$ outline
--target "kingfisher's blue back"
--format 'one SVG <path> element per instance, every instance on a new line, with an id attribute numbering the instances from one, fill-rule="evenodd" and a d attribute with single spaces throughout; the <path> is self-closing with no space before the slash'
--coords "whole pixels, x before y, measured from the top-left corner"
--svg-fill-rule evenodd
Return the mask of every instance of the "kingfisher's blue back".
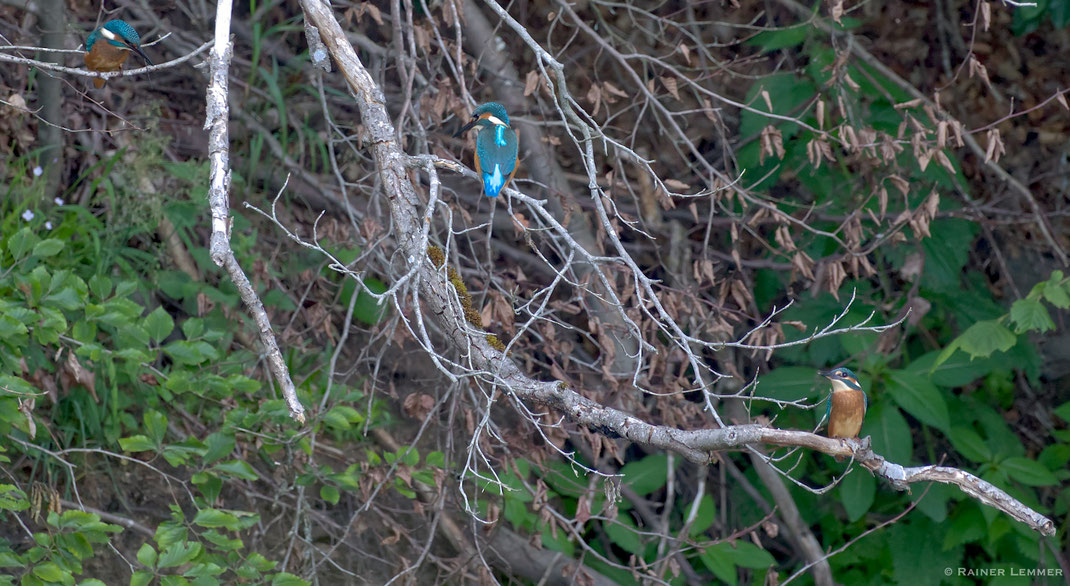
<path id="1" fill-rule="evenodd" d="M 486 195 L 490 197 L 496 197 L 512 177 L 516 170 L 518 158 L 518 138 L 516 132 L 507 126 L 499 125 L 481 128 L 477 135 L 476 148 L 476 167 L 482 176 Z"/>
<path id="2" fill-rule="evenodd" d="M 476 141 L 475 166 L 483 181 L 485 194 L 490 197 L 496 197 L 508 184 L 515 174 L 518 164 L 518 135 L 509 125 L 509 120 L 505 107 L 496 103 L 486 103 L 476 108 L 473 112 L 472 120 L 454 135 L 459 136 L 473 127 L 478 126 L 479 130 Z"/>

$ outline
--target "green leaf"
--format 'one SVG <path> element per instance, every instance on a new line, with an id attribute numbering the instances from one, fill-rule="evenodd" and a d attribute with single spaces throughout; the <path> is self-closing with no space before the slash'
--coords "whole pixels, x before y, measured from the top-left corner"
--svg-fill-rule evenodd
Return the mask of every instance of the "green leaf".
<path id="1" fill-rule="evenodd" d="M 948 388 L 954 388 L 964 386 L 981 378 L 1003 365 L 997 358 L 980 358 L 974 359 L 963 353 L 949 353 L 947 358 L 937 365 L 937 358 L 942 354 L 938 351 L 932 351 L 912 361 L 905 369 L 906 370 L 927 378 L 936 385 Z"/>
<path id="2" fill-rule="evenodd" d="M 145 427 L 149 437 L 153 440 L 156 445 L 162 444 L 167 430 L 167 417 L 163 414 L 154 410 L 147 410 L 143 416 Z"/>
<path id="3" fill-rule="evenodd" d="M 56 255 L 63 249 L 65 245 L 63 241 L 58 239 L 50 238 L 41 241 L 33 247 L 32 256 L 41 257 L 50 257 Z"/>
<path id="4" fill-rule="evenodd" d="M 200 543 L 183 541 L 169 545 L 158 557 L 158 566 L 160 569 L 176 567 L 190 562 L 199 555 L 204 548 Z"/>
<path id="5" fill-rule="evenodd" d="M 1045 299 L 1054 306 L 1061 309 L 1065 309 L 1070 308 L 1070 294 L 1068 294 L 1068 284 L 1061 283 L 1064 277 L 1062 271 L 1054 271 L 1051 277 L 1043 286 L 1042 293 Z"/>
<path id="6" fill-rule="evenodd" d="M 1053 410 L 1053 413 L 1065 421 L 1070 423 L 1070 401 L 1068 401 Z"/>
<path id="7" fill-rule="evenodd" d="M 144 435 L 137 435 L 127 438 L 120 438 L 119 441 L 120 446 L 124 451 L 131 452 L 154 451 L 157 449 L 157 444 Z"/>
<path id="8" fill-rule="evenodd" d="M 86 302 L 76 289 L 72 287 L 64 287 L 58 291 L 48 295 L 42 299 L 42 303 L 68 311 L 74 311 L 82 308 Z"/>
<path id="9" fill-rule="evenodd" d="M 887 401 L 882 401 L 873 407 L 866 415 L 865 430 L 872 438 L 873 449 L 890 461 L 903 465 L 909 463 L 913 454 L 913 440 L 908 423 L 896 406 Z"/>
<path id="10" fill-rule="evenodd" d="M 207 465 L 215 462 L 232 453 L 235 445 L 235 438 L 232 432 L 220 432 L 211 433 L 205 440 L 207 451 L 203 457 L 203 463 Z"/>
<path id="11" fill-rule="evenodd" d="M 25 493 L 20 489 L 13 485 L 7 484 L 0 484 L 0 510 L 21 511 L 29 508 L 30 504 Z"/>
<path id="12" fill-rule="evenodd" d="M 871 475 L 860 467 L 857 467 L 841 481 L 840 488 L 841 501 L 847 513 L 849 521 L 854 522 L 861 518 L 868 512 L 874 501 L 876 492 L 876 483 Z"/>
<path id="13" fill-rule="evenodd" d="M 47 562 L 42 564 L 38 565 L 33 568 L 33 575 L 47 582 L 59 582 L 65 577 L 69 577 L 69 573 L 64 571 L 55 562 Z"/>
<path id="14" fill-rule="evenodd" d="M 704 494 L 700 499 L 697 512 L 688 532 L 690 537 L 694 537 L 703 533 L 712 526 L 715 519 L 716 508 L 712 497 L 708 494 Z"/>
<path id="15" fill-rule="evenodd" d="M 441 468 L 445 467 L 445 457 L 443 453 L 439 451 L 432 451 L 425 456 L 425 464 L 430 467 Z"/>
<path id="16" fill-rule="evenodd" d="M 726 543 L 718 543 L 710 546 L 701 551 L 699 558 L 708 569 L 722 582 L 734 586 L 738 583 L 738 579 L 735 565 L 731 560 L 731 554 L 727 551 L 731 546 Z"/>
<path id="17" fill-rule="evenodd" d="M 250 464 L 242 460 L 231 460 L 220 464 L 213 467 L 213 469 L 225 474 L 245 480 L 253 481 L 260 478 Z"/>
<path id="18" fill-rule="evenodd" d="M 1045 332 L 1056 328 L 1047 310 L 1039 300 L 1027 298 L 1015 301 L 1012 305 L 1010 315 L 1012 320 L 1016 325 L 1016 332 L 1020 334 L 1031 331 Z"/>
<path id="19" fill-rule="evenodd" d="M 353 311 L 354 318 L 368 325 L 375 325 L 385 316 L 390 303 L 389 299 L 383 299 L 381 305 L 369 292 L 380 295 L 389 289 L 386 284 L 377 279 L 368 277 L 363 282 L 368 291 L 361 289 L 357 296 Z"/>
<path id="20" fill-rule="evenodd" d="M 1012 348 L 1017 342 L 1017 337 L 1008 329 L 996 320 L 987 320 L 975 323 L 962 334 L 957 340 L 962 350 L 974 357 L 986 357 L 997 351 L 1006 351 Z"/>
<path id="21" fill-rule="evenodd" d="M 170 334 L 174 329 L 174 322 L 172 317 L 162 307 L 158 307 L 144 318 L 143 326 L 155 342 L 159 343 Z"/>
<path id="22" fill-rule="evenodd" d="M 146 543 L 141 546 L 136 555 L 139 562 L 151 569 L 155 568 L 155 565 L 157 561 L 157 552 L 152 546 Z"/>
<path id="23" fill-rule="evenodd" d="M 636 462 L 631 462 L 622 467 L 620 472 L 624 477 L 624 483 L 630 486 L 640 496 L 649 494 L 662 488 L 667 483 L 668 465 L 668 457 L 664 454 L 651 454 Z"/>
<path id="24" fill-rule="evenodd" d="M 627 514 L 622 514 L 617 517 L 616 522 L 605 521 L 603 525 L 605 532 L 613 543 L 626 551 L 637 555 L 641 555 L 643 548 L 642 542 L 633 522 Z"/>
<path id="25" fill-rule="evenodd" d="M 272 580 L 271 585 L 274 586 L 309 586 L 310 583 L 294 575 L 284 572 L 275 575 Z"/>
<path id="26" fill-rule="evenodd" d="M 971 428 L 964 426 L 955 426 L 950 430 L 949 437 L 952 444 L 958 452 L 967 458 L 975 462 L 990 462 L 993 456 L 992 452 L 982 437 Z"/>
<path id="27" fill-rule="evenodd" d="M 792 47 L 802 44 L 807 38 L 812 31 L 809 26 L 797 26 L 777 30 L 760 32 L 749 39 L 743 44 L 750 46 L 756 46 L 761 47 L 763 53 L 775 50 Z"/>
<path id="28" fill-rule="evenodd" d="M 148 586 L 152 581 L 154 577 L 153 573 L 145 570 L 137 570 L 131 577 L 130 586 Z"/>
<path id="29" fill-rule="evenodd" d="M 35 246 L 39 239 L 32 231 L 29 227 L 24 227 L 10 237 L 7 244 L 8 250 L 12 253 L 14 260 L 18 261 L 29 251 Z"/>
<path id="30" fill-rule="evenodd" d="M 903 370 L 893 370 L 890 375 L 888 388 L 893 399 L 902 408 L 920 421 L 946 432 L 950 429 L 950 418 L 946 402 L 937 387 L 926 379 L 916 374 Z"/>
<path id="31" fill-rule="evenodd" d="M 821 392 L 818 388 L 817 369 L 810 367 L 780 367 L 760 376 L 758 382 L 757 395 L 770 397 L 778 400 L 791 401 L 816 398 Z"/>
<path id="32" fill-rule="evenodd" d="M 339 502 L 340 496 L 338 489 L 330 485 L 323 485 L 320 490 L 320 495 L 323 500 L 335 506 Z"/>
<path id="33" fill-rule="evenodd" d="M 110 295 L 112 288 L 112 283 L 111 279 L 104 275 L 97 274 L 92 276 L 89 280 L 88 284 L 90 289 L 99 300 L 104 300 Z"/>
<path id="34" fill-rule="evenodd" d="M 1046 468 L 1042 464 L 1025 458 L 1017 457 L 1012 457 L 1002 461 L 1000 465 L 1001 470 L 1005 471 L 1008 477 L 1011 479 L 1030 486 L 1049 486 L 1058 484 L 1058 479 Z"/>
<path id="35" fill-rule="evenodd" d="M 234 531 L 240 528 L 239 519 L 234 514 L 217 509 L 207 508 L 198 511 L 193 521 L 197 525 L 208 528 L 224 528 Z"/>

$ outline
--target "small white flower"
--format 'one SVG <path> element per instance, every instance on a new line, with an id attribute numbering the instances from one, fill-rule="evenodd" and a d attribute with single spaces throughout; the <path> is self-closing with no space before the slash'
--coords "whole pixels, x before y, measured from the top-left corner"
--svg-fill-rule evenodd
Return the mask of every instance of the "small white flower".
<path id="1" fill-rule="evenodd" d="M 46 221 L 44 225 L 47 230 L 49 230 L 53 229 L 53 227 L 50 221 Z"/>
<path id="2" fill-rule="evenodd" d="M 33 173 L 35 177 L 40 177 L 43 173 L 43 168 L 39 166 L 35 166 L 33 169 Z"/>
<path id="3" fill-rule="evenodd" d="M 61 206 L 65 205 L 65 201 L 60 197 L 56 197 L 55 199 L 54 197 L 54 203 L 59 206 Z"/>
<path id="4" fill-rule="evenodd" d="M 33 212 L 31 210 L 27 209 L 28 210 L 24 211 L 21 217 L 26 221 L 28 222 L 32 220 L 35 216 Z"/>

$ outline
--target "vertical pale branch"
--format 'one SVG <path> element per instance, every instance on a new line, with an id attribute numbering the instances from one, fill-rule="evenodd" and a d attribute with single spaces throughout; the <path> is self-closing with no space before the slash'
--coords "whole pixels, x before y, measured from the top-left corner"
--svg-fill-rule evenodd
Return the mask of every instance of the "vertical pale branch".
<path id="1" fill-rule="evenodd" d="M 229 40 L 232 5 L 231 0 L 220 0 L 217 9 L 214 44 L 209 57 L 210 73 L 209 85 L 206 94 L 206 118 L 205 129 L 209 131 L 210 180 L 209 197 L 212 220 L 212 231 L 210 247 L 211 259 L 226 270 L 235 284 L 243 301 L 256 320 L 260 339 L 266 350 L 268 367 L 279 384 L 292 417 L 302 424 L 305 420 L 304 409 L 296 395 L 296 391 L 276 341 L 267 315 L 248 278 L 235 258 L 229 242 L 229 194 L 230 180 L 229 157 L 229 132 L 228 71 L 232 53 L 232 46 Z"/>

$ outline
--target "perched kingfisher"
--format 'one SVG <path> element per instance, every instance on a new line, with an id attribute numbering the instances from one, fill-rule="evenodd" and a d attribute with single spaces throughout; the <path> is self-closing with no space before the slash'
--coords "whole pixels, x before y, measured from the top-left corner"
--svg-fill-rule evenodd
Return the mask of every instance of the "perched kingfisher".
<path id="1" fill-rule="evenodd" d="M 832 384 L 832 392 L 829 398 L 826 416 L 828 421 L 827 434 L 829 438 L 857 438 L 861 428 L 867 407 L 867 398 L 855 374 L 849 369 L 841 367 L 828 371 L 819 371 L 819 374 L 829 379 Z"/>
<path id="2" fill-rule="evenodd" d="M 136 52 L 149 66 L 153 64 L 141 49 L 139 36 L 133 27 L 123 20 L 112 20 L 91 32 L 86 41 L 85 64 L 90 71 L 111 72 L 119 71 L 122 65 L 132 52 Z M 105 80 L 101 78 L 93 78 L 95 88 L 102 88 L 105 84 Z M 107 42 L 97 42 L 102 39 Z"/>
<path id="3" fill-rule="evenodd" d="M 485 194 L 490 197 L 497 197 L 500 191 L 506 187 L 515 175 L 518 165 L 518 137 L 516 131 L 509 127 L 509 119 L 505 108 L 500 104 L 492 102 L 480 105 L 473 111 L 472 120 L 457 132 L 454 136 L 459 137 L 475 126 L 480 126 L 476 141 L 476 149 L 474 159 L 476 171 L 482 176 Z"/>

